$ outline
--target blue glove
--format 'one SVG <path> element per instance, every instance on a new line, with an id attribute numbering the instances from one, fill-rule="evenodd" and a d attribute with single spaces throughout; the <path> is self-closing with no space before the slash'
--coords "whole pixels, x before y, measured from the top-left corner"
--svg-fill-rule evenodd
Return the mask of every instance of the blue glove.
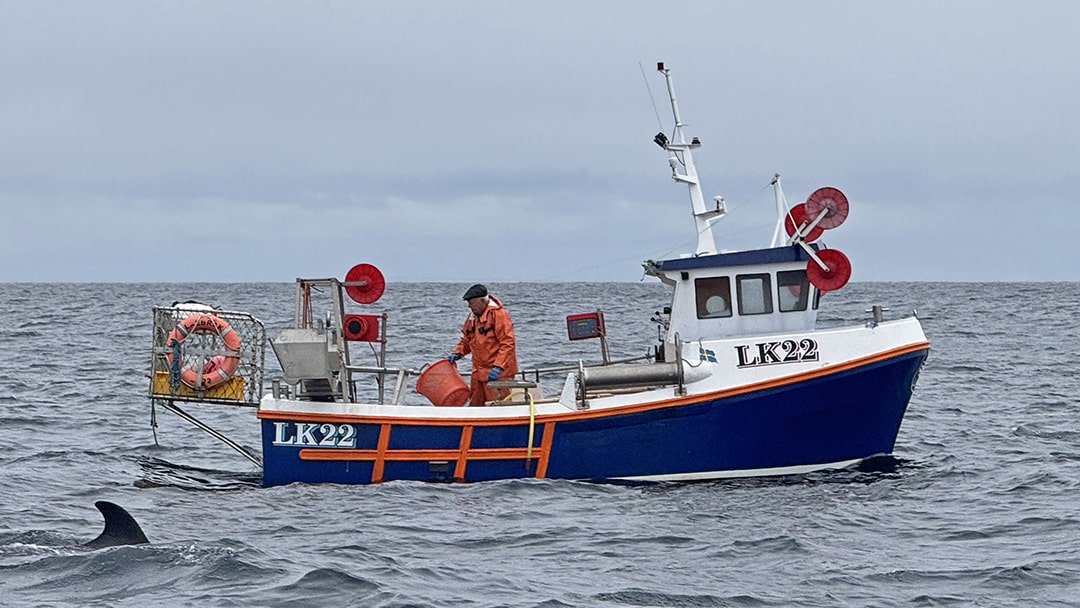
<path id="1" fill-rule="evenodd" d="M 462 355 L 458 353 L 451 353 L 453 354 L 449 355 L 448 360 L 451 364 L 453 364 L 458 360 L 462 358 Z"/>
<path id="2" fill-rule="evenodd" d="M 502 372 L 502 368 L 495 366 L 490 371 L 487 380 L 489 382 L 497 380 L 498 376 Z"/>

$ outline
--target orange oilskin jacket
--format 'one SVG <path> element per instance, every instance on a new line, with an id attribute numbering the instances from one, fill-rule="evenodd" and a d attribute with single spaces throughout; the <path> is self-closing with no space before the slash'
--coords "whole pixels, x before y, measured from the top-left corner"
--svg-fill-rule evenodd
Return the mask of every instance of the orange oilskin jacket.
<path id="1" fill-rule="evenodd" d="M 470 311 L 461 329 L 462 337 L 453 352 L 463 355 L 472 354 L 472 375 L 485 380 L 492 367 L 499 366 L 503 371 L 499 378 L 513 377 L 517 372 L 516 348 L 512 321 L 508 312 L 495 296 L 489 296 L 489 305 L 479 317 Z"/>

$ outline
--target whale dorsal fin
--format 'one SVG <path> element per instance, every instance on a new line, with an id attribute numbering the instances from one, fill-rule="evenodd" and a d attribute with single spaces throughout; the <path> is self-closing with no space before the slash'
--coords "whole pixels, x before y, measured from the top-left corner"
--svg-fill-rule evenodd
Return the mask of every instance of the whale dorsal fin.
<path id="1" fill-rule="evenodd" d="M 150 543 L 134 518 L 123 508 L 113 503 L 106 501 L 96 501 L 95 506 L 104 517 L 105 525 L 103 532 L 96 538 L 84 545 L 86 548 L 96 549 L 114 546 L 143 544 Z"/>

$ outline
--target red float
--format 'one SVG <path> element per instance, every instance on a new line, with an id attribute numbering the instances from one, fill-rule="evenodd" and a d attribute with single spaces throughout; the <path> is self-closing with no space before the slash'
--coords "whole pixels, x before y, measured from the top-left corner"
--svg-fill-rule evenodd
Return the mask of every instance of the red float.
<path id="1" fill-rule="evenodd" d="M 820 215 L 822 211 L 827 211 L 826 215 L 816 226 L 826 230 L 835 228 L 841 225 L 848 215 L 849 207 L 847 198 L 839 189 L 832 187 L 822 187 L 812 193 L 807 199 L 805 210 L 808 216 L 812 220 Z"/>
<path id="2" fill-rule="evenodd" d="M 839 289 L 847 283 L 851 275 L 851 265 L 849 259 L 840 251 L 836 249 L 824 249 L 816 252 L 817 257 L 829 268 L 824 270 L 815 259 L 808 260 L 806 271 L 809 281 L 823 293 Z"/>
<path id="3" fill-rule="evenodd" d="M 785 217 L 785 229 L 789 237 L 794 236 L 797 227 L 801 227 L 809 221 L 805 203 L 801 203 L 792 207 L 789 212 Z M 824 231 L 821 226 L 816 226 L 802 237 L 805 242 L 812 242 L 818 239 L 822 235 Z"/>
<path id="4" fill-rule="evenodd" d="M 379 300 L 385 289 L 385 280 L 381 272 L 375 266 L 362 263 L 352 267 L 346 275 L 344 284 L 347 293 L 351 299 L 360 304 L 369 304 Z"/>

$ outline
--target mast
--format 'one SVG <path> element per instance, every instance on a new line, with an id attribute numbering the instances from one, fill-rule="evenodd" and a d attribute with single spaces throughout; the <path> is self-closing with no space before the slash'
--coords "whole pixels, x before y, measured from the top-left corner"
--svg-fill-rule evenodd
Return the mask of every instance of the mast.
<path id="1" fill-rule="evenodd" d="M 774 196 L 777 216 L 777 220 L 770 247 L 776 247 L 781 246 L 784 242 L 786 235 L 784 228 L 785 219 L 787 215 L 787 211 L 786 200 L 783 193 L 780 181 L 780 174 L 776 173 L 771 184 L 774 189 Z"/>
<path id="2" fill-rule="evenodd" d="M 678 109 L 672 78 L 669 70 L 665 68 L 663 62 L 658 62 L 657 68 L 665 77 L 675 124 L 670 142 L 663 132 L 658 133 L 654 139 L 655 143 L 670 153 L 668 160 L 674 181 L 684 183 L 688 186 L 697 233 L 696 255 L 704 255 L 717 253 L 710 220 L 723 215 L 726 211 L 722 197 L 715 197 L 716 208 L 711 210 L 706 207 L 693 158 L 692 150 L 698 148 L 701 144 L 698 138 L 694 137 L 688 144 L 685 139 L 684 128 Z M 680 164 L 684 170 L 680 174 Z"/>

